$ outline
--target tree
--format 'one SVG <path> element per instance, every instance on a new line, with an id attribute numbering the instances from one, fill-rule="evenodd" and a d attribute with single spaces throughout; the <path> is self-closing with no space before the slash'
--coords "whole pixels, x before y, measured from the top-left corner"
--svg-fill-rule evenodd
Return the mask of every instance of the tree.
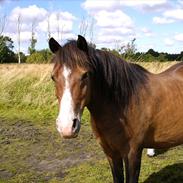
<path id="1" fill-rule="evenodd" d="M 20 65 L 21 61 L 20 48 L 20 41 L 21 27 L 21 14 L 19 14 L 17 18 L 17 34 L 18 48 L 18 62 Z"/>
<path id="2" fill-rule="evenodd" d="M 28 51 L 30 55 L 36 51 L 35 46 L 37 42 L 37 39 L 35 37 L 35 33 L 34 29 L 35 27 L 35 23 L 36 23 L 34 19 L 31 26 L 31 38 L 30 43 L 31 41 L 30 46 L 28 49 Z"/>
<path id="3" fill-rule="evenodd" d="M 47 31 L 48 41 L 49 41 L 51 37 L 50 24 L 50 15 L 48 15 L 47 20 Z"/>
<path id="4" fill-rule="evenodd" d="M 82 21 L 81 19 L 80 28 L 80 34 L 85 37 L 87 32 L 88 26 L 88 19 L 87 21 L 85 17 L 83 17 Z"/>
<path id="5" fill-rule="evenodd" d="M 145 53 L 150 54 L 154 57 L 159 57 L 160 54 L 152 49 L 150 49 Z"/>
<path id="6" fill-rule="evenodd" d="M 89 28 L 89 32 L 90 42 L 93 43 L 94 32 L 94 28 L 95 24 L 94 18 L 92 18 L 90 22 Z"/>
<path id="7" fill-rule="evenodd" d="M 165 53 L 161 52 L 163 53 L 159 53 L 159 56 L 157 57 L 158 61 L 163 62 L 168 60 Z"/>
<path id="8" fill-rule="evenodd" d="M 57 23 L 57 36 L 59 41 L 63 41 L 62 40 L 64 29 L 65 24 L 64 26 L 64 24 L 60 24 L 60 14 L 59 11 L 56 15 Z"/>
<path id="9" fill-rule="evenodd" d="M 27 58 L 27 56 L 22 52 L 20 52 L 21 63 L 25 63 Z M 16 62 L 18 61 L 18 54 L 15 54 Z"/>
<path id="10" fill-rule="evenodd" d="M 13 45 L 13 41 L 11 40 L 12 39 L 6 36 L 0 36 L 0 63 L 12 63 L 17 61 L 15 57 L 15 55 L 13 51 L 12 50 L 14 46 Z"/>
<path id="11" fill-rule="evenodd" d="M 57 20 L 57 32 L 58 40 L 60 40 L 60 14 L 58 12 L 56 16 Z"/>
<path id="12" fill-rule="evenodd" d="M 5 27 L 6 19 L 6 15 L 2 15 L 4 16 L 0 17 L 0 34 L 1 36 L 3 32 Z"/>

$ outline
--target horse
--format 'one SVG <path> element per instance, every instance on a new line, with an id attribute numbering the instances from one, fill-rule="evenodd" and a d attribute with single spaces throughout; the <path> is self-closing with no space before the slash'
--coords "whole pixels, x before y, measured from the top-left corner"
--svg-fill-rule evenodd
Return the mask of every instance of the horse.
<path id="1" fill-rule="evenodd" d="M 54 64 L 51 76 L 55 84 L 56 97 L 58 98 L 59 108 L 59 113 L 56 122 L 56 127 L 58 131 L 63 138 L 74 138 L 78 136 L 81 124 L 81 118 L 85 105 L 90 113 L 92 130 L 97 140 L 101 146 L 108 160 L 112 173 L 114 183 L 123 183 L 126 179 L 126 183 L 137 183 L 139 176 L 141 164 L 142 148 L 167 148 L 183 144 L 183 63 L 179 63 L 159 74 L 153 74 L 142 67 L 134 63 L 127 62 L 109 52 L 96 49 L 89 45 L 83 36 L 79 35 L 77 40 L 68 40 L 62 47 L 53 37 L 49 41 L 49 48 L 54 53 L 52 60 Z M 123 169 L 123 161 L 125 166 L 125 179 Z"/>

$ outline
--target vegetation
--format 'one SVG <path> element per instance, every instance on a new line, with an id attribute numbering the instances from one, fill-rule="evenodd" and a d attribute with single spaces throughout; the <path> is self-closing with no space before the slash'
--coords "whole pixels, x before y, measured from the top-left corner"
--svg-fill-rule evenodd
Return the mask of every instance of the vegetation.
<path id="1" fill-rule="evenodd" d="M 37 51 L 36 52 L 35 45 L 37 41 L 34 37 L 34 33 L 31 39 L 31 44 L 29 48 L 28 48 L 30 55 L 26 56 L 25 55 L 23 52 L 17 53 L 19 54 L 15 53 L 14 54 L 13 47 L 14 49 L 13 42 L 10 37 L 4 36 L 0 36 L 0 63 L 18 63 L 18 60 L 20 56 L 21 63 L 49 63 L 51 58 L 51 51 L 50 53 L 49 49 L 44 49 Z"/>
<path id="2" fill-rule="evenodd" d="M 183 61 L 183 51 L 179 54 L 172 54 L 161 52 L 162 53 L 157 52 L 152 49 L 150 49 L 146 52 L 137 52 L 136 46 L 135 42 L 136 40 L 135 38 L 130 42 L 129 42 L 125 45 L 122 46 L 117 49 L 111 49 L 113 50 L 106 48 L 102 48 L 102 50 L 109 51 L 118 56 L 128 61 L 137 62 L 158 62 L 175 61 Z"/>
<path id="3" fill-rule="evenodd" d="M 50 74 L 52 69 L 52 65 L 44 64 L 39 64 L 3 65 L 0 65 L 0 128 L 0 183 L 20 183 L 35 182 L 64 183 L 71 183 L 75 182 L 84 183 L 109 183 L 112 179 L 108 163 L 101 149 L 93 136 L 89 122 L 89 112 L 85 110 L 82 121 L 81 131 L 77 139 L 65 140 L 61 138 L 55 128 L 55 120 L 58 110 L 57 101 L 54 95 L 54 85 L 50 78 Z M 139 183 L 183 183 L 183 178 L 182 174 L 183 170 L 183 160 L 182 162 L 183 150 L 181 146 L 169 150 L 159 152 L 158 156 L 149 159 L 144 152 L 140 179 Z M 175 63 L 163 63 L 158 62 L 154 63 L 139 63 L 154 72 L 158 72 Z"/>
<path id="4" fill-rule="evenodd" d="M 0 36 L 0 63 L 16 62 L 16 58 L 14 52 L 12 51 L 13 49 L 13 41 L 11 40 L 12 39 L 6 36 Z"/>
<path id="5" fill-rule="evenodd" d="M 49 63 L 51 59 L 52 54 L 51 53 L 49 50 L 50 49 L 42 49 L 44 50 L 36 51 L 29 56 L 27 57 L 26 62 L 27 63 Z"/>
<path id="6" fill-rule="evenodd" d="M 35 46 L 37 42 L 34 31 L 32 29 L 32 36 L 30 41 L 30 45 L 28 48 L 29 55 L 25 56 L 25 54 L 21 52 L 17 53 L 16 55 L 13 51 L 13 42 L 10 37 L 4 36 L 0 36 L 0 63 L 17 63 L 20 58 L 22 64 L 23 63 L 50 63 L 51 53 L 48 49 L 36 50 Z M 152 62 L 179 61 L 183 61 L 183 51 L 179 54 L 160 53 L 153 50 L 154 49 L 149 49 L 148 51 L 144 53 L 142 52 L 138 52 L 136 48 L 136 44 L 135 43 L 136 39 L 133 39 L 133 40 L 125 45 L 120 46 L 116 49 L 102 48 L 102 50 L 109 51 L 118 56 L 128 61 L 137 62 Z M 96 45 L 90 42 L 89 45 L 95 48 L 97 46 Z"/>
<path id="7" fill-rule="evenodd" d="M 34 53 L 36 51 L 35 46 L 37 42 L 37 39 L 35 38 L 35 34 L 36 33 L 32 32 L 32 36 L 30 42 L 31 42 L 29 47 L 28 50 L 28 51 L 30 55 Z"/>

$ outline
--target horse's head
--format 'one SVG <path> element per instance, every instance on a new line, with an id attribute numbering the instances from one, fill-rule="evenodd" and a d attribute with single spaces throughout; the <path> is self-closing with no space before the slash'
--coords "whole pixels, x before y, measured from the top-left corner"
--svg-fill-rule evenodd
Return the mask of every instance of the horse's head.
<path id="1" fill-rule="evenodd" d="M 55 83 L 56 93 L 56 97 L 58 98 L 59 106 L 59 113 L 56 122 L 57 129 L 63 138 L 70 138 L 77 137 L 78 133 L 80 129 L 81 117 L 83 110 L 89 101 L 90 95 L 89 90 L 90 92 L 90 84 L 88 64 L 89 59 L 88 54 L 88 49 L 86 40 L 82 36 L 78 36 L 78 41 L 71 41 L 66 44 L 62 47 L 59 44 L 59 43 L 52 38 L 49 41 L 49 45 L 50 49 L 54 54 L 53 58 L 54 66 L 52 73 L 52 78 Z"/>

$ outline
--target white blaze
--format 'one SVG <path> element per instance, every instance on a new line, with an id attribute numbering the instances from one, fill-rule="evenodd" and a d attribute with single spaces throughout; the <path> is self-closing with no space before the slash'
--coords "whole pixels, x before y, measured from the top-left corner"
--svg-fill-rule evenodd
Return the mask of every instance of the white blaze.
<path id="1" fill-rule="evenodd" d="M 64 66 L 63 71 L 64 81 L 65 79 L 65 84 L 62 98 L 60 104 L 60 109 L 59 114 L 57 120 L 57 129 L 59 132 L 66 131 L 70 131 L 72 128 L 73 123 L 73 119 L 77 117 L 76 116 L 74 113 L 73 102 L 70 89 L 69 82 L 69 77 L 71 73 L 71 70 L 68 68 Z"/>

